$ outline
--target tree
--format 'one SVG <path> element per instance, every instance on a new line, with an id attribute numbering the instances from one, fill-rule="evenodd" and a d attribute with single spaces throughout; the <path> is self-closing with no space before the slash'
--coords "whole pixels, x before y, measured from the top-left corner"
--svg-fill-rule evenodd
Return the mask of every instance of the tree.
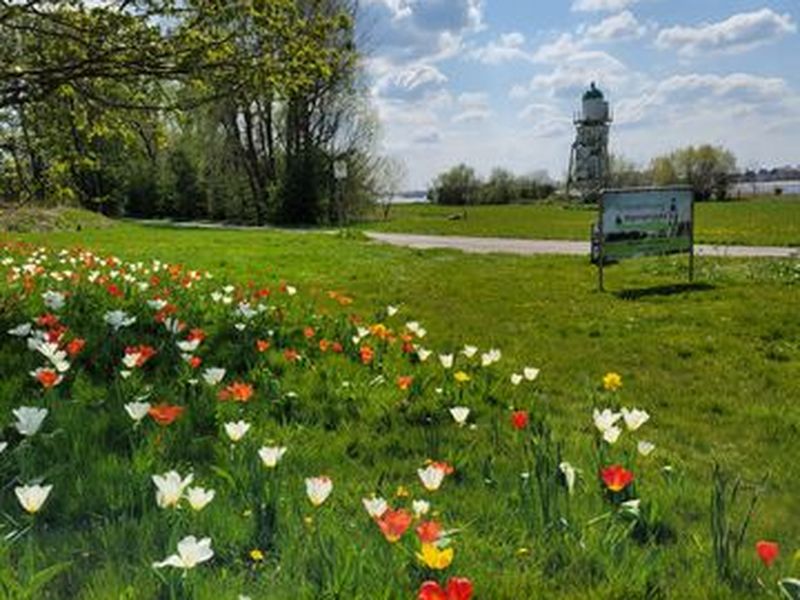
<path id="1" fill-rule="evenodd" d="M 520 199 L 520 188 L 513 173 L 503 168 L 494 168 L 491 173 L 488 181 L 483 185 L 480 196 L 483 203 L 492 204 L 506 204 L 514 202 Z"/>
<path id="2" fill-rule="evenodd" d="M 726 149 L 709 145 L 704 145 L 696 147 L 691 146 L 675 151 L 671 154 L 654 159 L 651 166 L 654 182 L 659 185 L 667 185 L 679 183 L 690 185 L 695 193 L 698 200 L 708 200 L 714 197 L 718 200 L 723 200 L 727 197 L 730 179 L 736 168 L 736 160 L 734 155 Z"/>
<path id="3" fill-rule="evenodd" d="M 467 205 L 476 201 L 481 182 L 472 168 L 464 164 L 461 164 L 439 175 L 434 181 L 429 191 L 429 196 L 435 203 L 445 205 Z"/>
<path id="4" fill-rule="evenodd" d="M 378 204 L 381 208 L 383 220 L 388 220 L 392 206 L 393 198 L 397 196 L 402 190 L 408 175 L 408 171 L 405 164 L 401 159 L 394 157 L 380 157 L 376 162 L 374 169 L 374 189 Z"/>

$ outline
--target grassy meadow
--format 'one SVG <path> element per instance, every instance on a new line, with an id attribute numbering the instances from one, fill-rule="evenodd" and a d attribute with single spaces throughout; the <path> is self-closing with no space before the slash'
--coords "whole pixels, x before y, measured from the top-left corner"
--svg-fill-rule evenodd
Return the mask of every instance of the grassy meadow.
<path id="1" fill-rule="evenodd" d="M 800 264 L 796 261 L 698 259 L 696 285 L 685 285 L 685 259 L 633 260 L 607 270 L 607 294 L 597 293 L 595 271 L 584 258 L 516 257 L 399 249 L 367 242 L 355 231 L 335 235 L 245 231 L 181 230 L 123 224 L 107 229 L 5 237 L 30 245 L 7 251 L 3 271 L 28 263 L 34 247 L 48 248 L 41 272 L 0 283 L 0 414 L 8 447 L 0 456 L 0 511 L 4 516 L 0 587 L 8 598 L 410 598 L 460 600 L 468 596 L 417 596 L 422 581 L 468 577 L 478 600 L 534 598 L 778 598 L 778 579 L 800 576 L 799 464 L 795 445 L 800 429 Z M 428 233 L 584 238 L 593 212 L 550 206 L 471 208 L 468 221 L 446 222 L 447 208 L 394 207 L 392 222 L 369 228 Z M 765 201 L 698 206 L 699 241 L 762 244 L 800 244 L 800 203 Z M 60 384 L 46 390 L 30 374 L 43 360 L 7 331 L 48 311 L 40 295 L 49 289 L 66 291 L 63 323 L 87 341 Z M 723 523 L 740 524 L 753 490 L 760 495 L 737 557 L 730 556 L 726 577 L 718 577 L 711 526 L 712 465 L 745 482 Z M 207 337 L 194 352 L 204 367 L 226 367 L 225 385 L 244 382 L 255 392 L 248 402 L 219 401 L 218 389 L 199 383 L 174 345 L 191 328 L 202 328 Z M 151 476 L 173 470 L 216 493 L 200 512 L 157 507 Z M 393 544 L 361 506 L 374 493 L 408 517 L 414 501 L 427 500 L 432 507 Z M 175 543 L 186 534 L 211 537 L 214 558 L 187 571 L 151 567 L 175 551 Z M 644 409 L 651 420 L 609 444 L 593 422 L 593 409 Z M 184 407 L 186 414 L 165 427 L 146 420 L 133 427 L 122 405 L 136 400 Z M 18 505 L 12 488 L 40 476 L 55 487 L 40 513 L 31 520 Z M 434 521 L 446 531 L 432 552 L 444 555 L 453 548 L 452 563 L 439 570 L 419 556 L 418 524 Z M 21 404 L 49 408 L 41 433 L 23 440 L 12 426 L 11 410 Z M 423 487 L 416 473 L 433 459 L 454 467 L 437 492 Z M 178 333 L 153 321 L 152 299 L 174 304 L 187 329 Z M 334 491 L 315 508 L 304 493 L 304 477 L 330 476 Z M 628 467 L 635 481 L 615 492 L 597 473 L 613 463 Z M 157 352 L 126 377 L 123 356 L 142 344 Z M 768 569 L 753 549 L 759 539 L 779 542 L 781 555 Z M 102 320 L 109 309 L 124 310 L 138 320 L 113 334 Z M 253 425 L 241 443 L 226 440 L 221 424 L 242 419 Z M 258 446 L 288 448 L 276 469 L 259 464 Z M 469 407 L 468 425 L 459 428 L 447 410 L 455 406 Z M 82 271 L 75 284 L 47 276 L 52 269 Z M 603 376 L 611 371 L 622 375 L 621 389 L 603 390 Z M 123 263 L 57 252 L 80 247 Z M 541 369 L 534 381 L 510 382 L 525 366 Z M 482 368 L 480 356 L 495 347 L 503 352 L 498 362 Z M 341 355 L 322 350 L 321 338 L 343 343 Z M 571 494 L 562 462 L 579 471 Z M 637 453 L 638 440 L 656 445 L 648 457 Z M 480 348 L 472 359 L 461 353 L 465 344 Z M 439 363 L 439 355 L 455 355 L 452 368 Z M 192 275 L 187 270 L 211 271 L 213 279 Z M 182 268 L 152 265 L 153 258 Z"/>
<path id="2" fill-rule="evenodd" d="M 468 207 L 466 219 L 450 220 L 450 216 L 463 214 L 463 209 L 459 207 L 418 204 L 392 206 L 389 220 L 383 222 L 377 212 L 373 220 L 359 226 L 376 231 L 414 233 L 420 234 L 518 238 L 584 240 L 588 239 L 591 225 L 596 219 L 596 208 L 548 203 L 540 204 L 481 206 Z M 698 243 L 779 246 L 800 246 L 800 197 L 765 197 L 745 200 L 700 203 L 696 204 L 696 237 Z"/>

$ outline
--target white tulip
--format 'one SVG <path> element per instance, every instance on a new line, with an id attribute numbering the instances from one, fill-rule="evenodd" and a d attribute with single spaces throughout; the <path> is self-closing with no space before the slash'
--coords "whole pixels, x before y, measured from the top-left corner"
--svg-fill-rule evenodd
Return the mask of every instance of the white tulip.
<path id="1" fill-rule="evenodd" d="M 638 442 L 637 446 L 637 450 L 639 454 L 645 457 L 649 456 L 656 448 L 655 444 L 651 443 L 652 442 L 642 440 Z"/>
<path id="2" fill-rule="evenodd" d="M 49 485 L 42 486 L 38 485 L 26 485 L 16 487 L 14 491 L 22 507 L 30 514 L 34 514 L 39 511 L 49 495 L 53 486 Z"/>
<path id="3" fill-rule="evenodd" d="M 202 377 L 206 384 L 213 386 L 219 384 L 224 378 L 227 371 L 223 368 L 207 368 L 202 372 Z"/>
<path id="4" fill-rule="evenodd" d="M 424 469 L 418 469 L 418 475 L 424 487 L 429 491 L 435 491 L 439 489 L 443 481 L 446 474 L 444 470 L 434 465 L 430 465 Z"/>
<path id="5" fill-rule="evenodd" d="M 618 440 L 622 432 L 622 429 L 616 426 L 612 426 L 607 429 L 603 431 L 603 440 L 612 445 Z"/>
<path id="6" fill-rule="evenodd" d="M 132 402 L 124 405 L 124 407 L 131 419 L 138 423 L 147 416 L 152 404 L 145 402 Z"/>
<path id="7" fill-rule="evenodd" d="M 194 568 L 198 564 L 206 561 L 210 559 L 215 555 L 211 547 L 211 539 L 207 537 L 198 541 L 195 536 L 188 536 L 179 541 L 177 547 L 178 553 L 170 556 L 163 561 L 153 563 L 153 568 L 160 568 L 169 566 L 186 570 Z"/>
<path id="8" fill-rule="evenodd" d="M 538 378 L 540 371 L 539 369 L 531 367 L 527 367 L 523 369 L 523 375 L 527 381 L 534 381 Z"/>
<path id="9" fill-rule="evenodd" d="M 177 507 L 184 493 L 184 490 L 193 482 L 193 474 L 190 473 L 187 477 L 182 479 L 179 473 L 175 471 L 171 471 L 161 475 L 153 475 L 152 479 L 157 488 L 156 495 L 156 501 L 159 507 L 164 508 Z"/>
<path id="10" fill-rule="evenodd" d="M 510 381 L 512 385 L 517 386 L 523 381 L 523 376 L 519 374 L 515 373 L 513 373 L 510 377 Z"/>
<path id="11" fill-rule="evenodd" d="M 470 408 L 459 406 L 448 409 L 455 422 L 460 426 L 464 426 L 468 417 L 470 413 Z"/>
<path id="12" fill-rule="evenodd" d="M 622 408 L 622 416 L 629 431 L 635 431 L 638 429 L 650 419 L 650 415 L 645 411 L 637 409 L 629 410 L 625 408 Z"/>
<path id="13" fill-rule="evenodd" d="M 375 519 L 379 519 L 388 509 L 388 504 L 385 499 L 377 497 L 373 497 L 371 498 L 363 498 L 362 502 L 366 510 L 370 516 Z"/>
<path id="14" fill-rule="evenodd" d="M 447 355 L 439 355 L 439 360 L 441 364 L 444 369 L 451 369 L 454 363 L 454 357 L 452 353 Z"/>
<path id="15" fill-rule="evenodd" d="M 478 351 L 478 347 L 470 345 L 465 345 L 462 351 L 463 355 L 468 358 L 472 358 Z"/>
<path id="16" fill-rule="evenodd" d="M 430 502 L 423 500 L 414 500 L 412 503 L 412 509 L 414 513 L 416 518 L 420 518 L 428 513 L 430 509 Z"/>
<path id="17" fill-rule="evenodd" d="M 249 430 L 252 425 L 241 420 L 237 422 L 224 423 L 224 429 L 227 435 L 232 442 L 239 442 Z"/>
<path id="18" fill-rule="evenodd" d="M 30 437 L 38 432 L 44 420 L 48 413 L 48 409 L 23 406 L 12 411 L 18 421 L 13 425 L 21 435 Z"/>
<path id="19" fill-rule="evenodd" d="M 388 317 L 392 317 L 398 313 L 399 312 L 399 308 L 395 306 L 390 305 L 386 308 Z"/>
<path id="20" fill-rule="evenodd" d="M 297 289 L 293 286 L 286 286 L 286 292 L 289 296 L 293 296 L 297 293 Z"/>
<path id="21" fill-rule="evenodd" d="M 484 368 L 490 366 L 495 363 L 500 361 L 502 354 L 500 350 L 496 349 L 491 349 L 486 353 L 481 354 L 481 364 Z"/>
<path id="22" fill-rule="evenodd" d="M 559 469 L 564 476 L 569 495 L 573 495 L 574 487 L 576 482 L 577 476 L 577 471 L 570 463 L 566 462 L 560 462 Z"/>
<path id="23" fill-rule="evenodd" d="M 104 318 L 105 322 L 109 325 L 116 331 L 124 327 L 128 327 L 137 321 L 135 316 L 130 316 L 122 310 L 115 310 L 113 311 L 109 311 L 105 313 Z"/>
<path id="24" fill-rule="evenodd" d="M 614 413 L 609 409 L 605 409 L 601 412 L 594 408 L 593 414 L 594 424 L 601 433 L 614 426 L 617 421 L 622 417 L 622 413 Z"/>
<path id="25" fill-rule="evenodd" d="M 312 504 L 317 507 L 324 503 L 332 491 L 333 487 L 332 480 L 326 476 L 318 476 L 320 477 L 307 478 L 305 481 L 307 495 Z"/>
<path id="26" fill-rule="evenodd" d="M 199 347 L 201 340 L 196 338 L 191 340 L 184 340 L 176 342 L 177 347 L 184 353 L 191 353 L 195 351 Z"/>
<path id="27" fill-rule="evenodd" d="M 431 351 L 426 349 L 422 347 L 419 347 L 415 349 L 418 357 L 421 362 L 425 362 L 429 358 L 432 353 Z"/>
<path id="28" fill-rule="evenodd" d="M 7 448 L 8 444 L 7 442 L 3 441 L 4 442 L 0 442 L 0 454 Z"/>
<path id="29" fill-rule="evenodd" d="M 264 465 L 269 468 L 275 468 L 277 464 L 282 458 L 287 450 L 287 447 L 263 447 L 257 451 Z"/>
<path id="30" fill-rule="evenodd" d="M 51 310 L 58 311 L 65 306 L 65 296 L 61 293 L 54 291 L 49 290 L 42 294 L 45 306 Z"/>
<path id="31" fill-rule="evenodd" d="M 31 323 L 24 323 L 17 326 L 10 330 L 8 330 L 8 334 L 18 337 L 27 337 L 31 333 L 32 327 Z"/>
<path id="32" fill-rule="evenodd" d="M 193 510 L 197 511 L 201 510 L 212 501 L 215 495 L 215 490 L 208 490 L 198 487 L 187 488 L 186 494 L 186 498 Z"/>

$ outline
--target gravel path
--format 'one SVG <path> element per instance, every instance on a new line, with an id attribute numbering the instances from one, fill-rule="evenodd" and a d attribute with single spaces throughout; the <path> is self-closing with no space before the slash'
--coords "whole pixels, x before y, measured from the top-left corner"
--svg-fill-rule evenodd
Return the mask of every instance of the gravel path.
<path id="1" fill-rule="evenodd" d="M 382 243 L 419 249 L 455 249 L 471 253 L 502 253 L 522 255 L 537 255 L 544 254 L 588 256 L 590 249 L 589 242 L 557 240 L 533 240 L 498 238 L 416 235 L 412 234 L 365 232 L 372 239 Z M 698 256 L 731 257 L 800 258 L 800 248 L 777 247 L 729 246 L 699 245 L 695 248 Z"/>

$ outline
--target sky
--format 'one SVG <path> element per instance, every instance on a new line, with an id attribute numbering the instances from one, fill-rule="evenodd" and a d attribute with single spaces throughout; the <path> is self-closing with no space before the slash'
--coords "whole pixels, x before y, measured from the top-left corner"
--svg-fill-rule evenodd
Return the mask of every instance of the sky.
<path id="1" fill-rule="evenodd" d="M 656 156 L 690 144 L 710 143 L 727 147 L 736 154 L 740 168 L 800 164 L 800 8 L 799 0 L 363 0 L 359 25 L 372 104 L 381 121 L 381 151 L 404 162 L 408 171 L 406 189 L 424 189 L 437 174 L 463 161 L 485 176 L 496 166 L 524 174 L 545 170 L 557 180 L 565 177 L 574 130 L 572 117 L 587 86 L 595 80 L 612 105 L 611 151 L 643 166 Z"/>

